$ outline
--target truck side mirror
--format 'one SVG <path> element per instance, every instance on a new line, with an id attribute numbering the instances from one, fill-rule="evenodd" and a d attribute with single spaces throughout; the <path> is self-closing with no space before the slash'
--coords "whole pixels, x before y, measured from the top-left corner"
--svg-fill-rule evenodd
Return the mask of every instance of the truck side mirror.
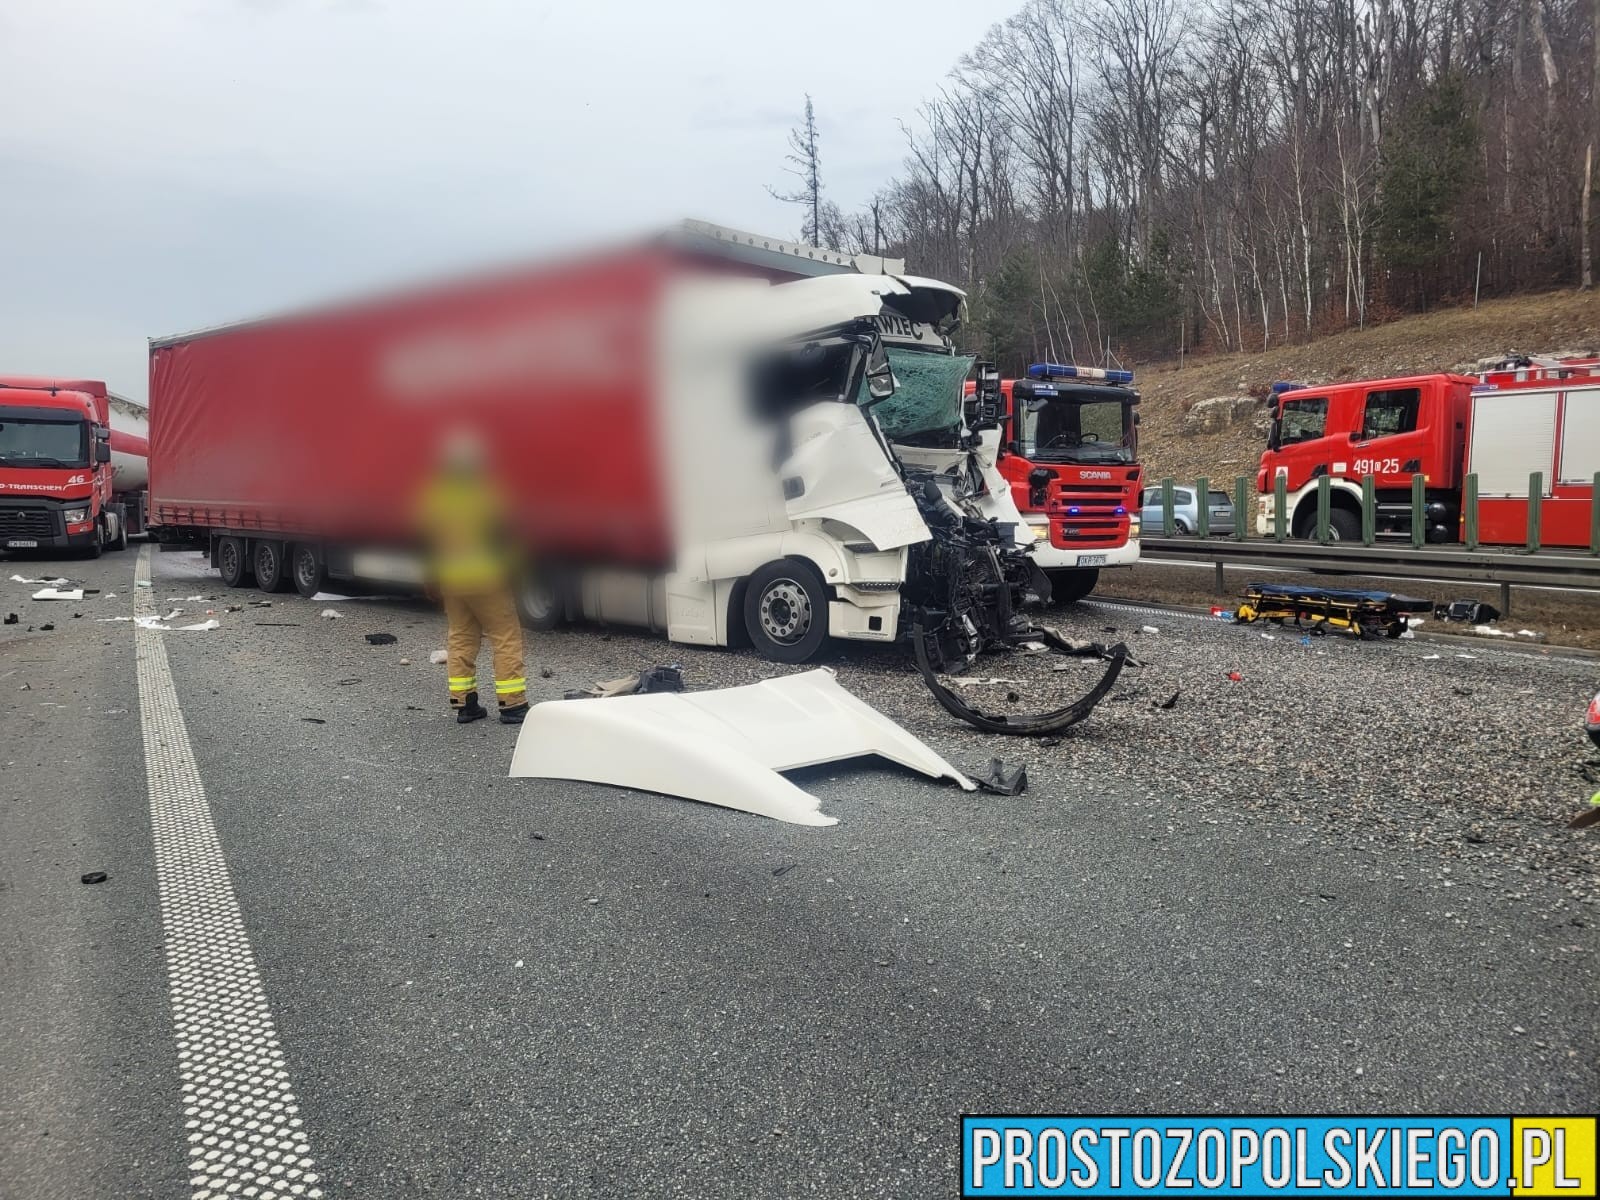
<path id="1" fill-rule="evenodd" d="M 1282 420 L 1278 417 L 1273 417 L 1269 426 L 1267 444 L 1269 450 L 1275 452 L 1281 449 L 1282 439 Z"/>
<path id="2" fill-rule="evenodd" d="M 111 462 L 111 448 L 107 442 L 97 441 L 95 445 L 95 460 L 96 464 L 106 464 Z"/>
<path id="3" fill-rule="evenodd" d="M 895 393 L 895 381 L 885 347 L 879 338 L 870 352 L 866 369 L 866 375 L 869 394 L 874 400 L 881 401 L 889 398 Z"/>

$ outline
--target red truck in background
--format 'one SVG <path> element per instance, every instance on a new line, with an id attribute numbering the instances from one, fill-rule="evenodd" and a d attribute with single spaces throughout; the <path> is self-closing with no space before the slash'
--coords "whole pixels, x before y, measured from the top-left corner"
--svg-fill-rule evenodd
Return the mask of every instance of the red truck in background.
<path id="1" fill-rule="evenodd" d="M 1315 537 L 1318 479 L 1331 478 L 1329 533 L 1336 541 L 1361 538 L 1362 477 L 1373 476 L 1379 535 L 1411 535 L 1413 476 L 1424 477 L 1425 541 L 1451 543 L 1461 540 L 1466 477 L 1478 477 L 1479 539 L 1484 544 L 1516 545 L 1526 542 L 1531 473 L 1542 473 L 1541 544 L 1560 547 L 1588 547 L 1594 473 L 1600 470 L 1600 374 L 1590 362 L 1577 362 L 1537 367 L 1512 363 L 1477 376 L 1434 374 L 1351 382 L 1319 387 L 1276 384 L 1272 425 L 1257 475 L 1257 532 L 1266 536 L 1276 529 L 1276 480 L 1285 480 L 1288 534 L 1297 538 Z"/>
<path id="2" fill-rule="evenodd" d="M 1139 560 L 1141 470 L 1137 450 L 1139 393 L 1133 389 L 1133 372 L 1048 363 L 1029 365 L 1025 378 L 998 380 L 999 402 L 990 401 L 1002 433 L 996 467 L 1010 485 L 1014 502 L 1035 533 L 1034 559 L 1051 580 L 1053 601 L 1074 602 L 1093 592 L 1101 567 L 1130 566 Z M 976 398 L 981 379 L 967 384 L 968 398 Z"/>
<path id="3" fill-rule="evenodd" d="M 148 420 L 144 407 L 109 392 L 101 381 L 12 376 L 0 378 L 0 550 L 79 550 L 96 557 L 106 549 L 125 549 L 129 535 L 144 531 Z"/>

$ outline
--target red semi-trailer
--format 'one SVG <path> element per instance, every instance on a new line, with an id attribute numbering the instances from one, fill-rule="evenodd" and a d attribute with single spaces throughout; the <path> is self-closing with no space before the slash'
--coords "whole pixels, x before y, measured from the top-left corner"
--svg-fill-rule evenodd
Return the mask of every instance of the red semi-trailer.
<path id="1" fill-rule="evenodd" d="M 879 402 L 960 412 L 960 374 L 928 364 L 957 363 L 950 340 L 963 293 L 938 282 L 892 273 L 899 266 L 690 224 L 668 236 L 584 257 L 306 313 L 151 341 L 152 523 L 162 541 L 206 544 L 226 584 L 314 594 L 328 583 L 415 585 L 421 575 L 412 549 L 416 500 L 454 434 L 466 426 L 488 441 L 491 470 L 537 565 L 521 595 L 525 617 L 538 626 L 581 617 L 661 629 L 677 642 L 723 645 L 746 642 L 776 661 L 805 661 L 828 636 L 890 643 L 920 627 L 943 662 L 1014 634 L 1026 595 L 1049 589 L 1001 516 L 971 448 L 893 448 L 872 413 Z M 889 346 L 899 339 L 918 352 L 894 367 Z"/>
<path id="2" fill-rule="evenodd" d="M 76 550 L 96 557 L 105 549 L 124 549 L 129 535 L 144 531 L 147 442 L 146 409 L 108 391 L 103 381 L 24 376 L 0 376 L 0 550 Z"/>

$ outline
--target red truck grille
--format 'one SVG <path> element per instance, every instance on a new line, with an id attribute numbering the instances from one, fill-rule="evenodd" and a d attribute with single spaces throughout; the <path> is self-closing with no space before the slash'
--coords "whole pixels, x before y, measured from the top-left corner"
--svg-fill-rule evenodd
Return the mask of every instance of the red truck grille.
<path id="1" fill-rule="evenodd" d="M 0 507 L 0 537 L 24 538 L 31 537 L 52 537 L 55 532 L 52 511 L 44 508 L 10 508 Z"/>
<path id="2" fill-rule="evenodd" d="M 1047 509 L 1050 517 L 1051 543 L 1058 548 L 1077 550 L 1120 547 L 1128 541 L 1130 495 L 1136 495 L 1136 488 L 1129 494 L 1121 484 L 1091 484 L 1060 480 L 1052 490 Z"/>

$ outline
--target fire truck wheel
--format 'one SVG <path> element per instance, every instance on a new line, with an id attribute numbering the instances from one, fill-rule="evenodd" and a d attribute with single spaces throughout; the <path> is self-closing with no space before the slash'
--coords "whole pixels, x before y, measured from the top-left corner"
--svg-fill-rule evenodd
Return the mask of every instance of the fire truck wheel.
<path id="1" fill-rule="evenodd" d="M 1341 508 L 1330 509 L 1329 518 L 1330 539 L 1336 541 L 1360 541 L 1362 534 L 1360 516 Z"/>
<path id="2" fill-rule="evenodd" d="M 89 559 L 97 559 L 101 557 L 105 548 L 105 532 L 102 524 L 96 523 L 94 540 L 85 548 L 84 555 Z"/>
<path id="3" fill-rule="evenodd" d="M 218 542 L 217 557 L 221 578 L 225 585 L 231 588 L 245 587 L 249 580 L 250 570 L 246 557 L 244 540 L 236 537 L 224 537 Z"/>
<path id="4" fill-rule="evenodd" d="M 128 533 L 126 513 L 124 509 L 116 514 L 117 535 L 112 544 L 113 550 L 124 551 L 128 548 Z"/>
<path id="5" fill-rule="evenodd" d="M 824 582 L 814 567 L 797 558 L 785 558 L 764 565 L 750 576 L 744 596 L 744 622 L 753 646 L 761 656 L 769 661 L 796 664 L 808 661 L 819 651 L 827 636 L 829 595 Z"/>
<path id="6" fill-rule="evenodd" d="M 310 599 L 323 589 L 326 575 L 322 557 L 316 546 L 308 544 L 300 544 L 293 547 L 290 557 L 290 572 L 295 590 L 302 598 Z"/>
<path id="7" fill-rule="evenodd" d="M 272 593 L 285 591 L 292 585 L 285 558 L 284 543 L 261 538 L 255 545 L 253 555 L 254 572 L 258 588 L 265 592 Z"/>
<path id="8" fill-rule="evenodd" d="M 1098 569 L 1059 569 L 1048 572 L 1052 590 L 1052 603 L 1060 605 L 1075 603 L 1087 597 L 1093 590 L 1097 583 L 1099 573 Z"/>

